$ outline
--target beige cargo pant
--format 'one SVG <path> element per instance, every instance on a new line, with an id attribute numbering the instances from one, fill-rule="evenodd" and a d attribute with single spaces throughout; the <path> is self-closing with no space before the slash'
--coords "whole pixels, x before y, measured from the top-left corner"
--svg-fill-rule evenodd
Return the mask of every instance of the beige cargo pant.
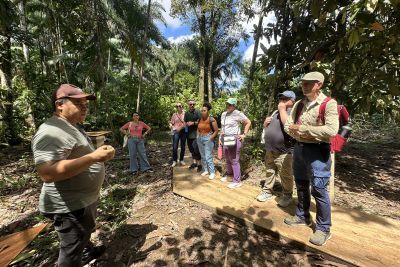
<path id="1" fill-rule="evenodd" d="M 262 190 L 265 192 L 272 193 L 273 189 L 276 179 L 280 179 L 283 189 L 283 194 L 292 196 L 294 181 L 292 167 L 292 153 L 284 153 L 284 154 L 277 152 L 272 151 L 268 151 L 265 156 L 266 176 L 266 180 Z"/>

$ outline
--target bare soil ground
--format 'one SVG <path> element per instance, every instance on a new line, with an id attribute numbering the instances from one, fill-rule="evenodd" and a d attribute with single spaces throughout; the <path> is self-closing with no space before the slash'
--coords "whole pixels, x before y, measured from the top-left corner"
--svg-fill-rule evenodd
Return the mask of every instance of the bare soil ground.
<path id="1" fill-rule="evenodd" d="M 148 147 L 150 161 L 156 171 L 152 174 L 141 174 L 133 176 L 125 171 L 128 165 L 127 151 L 118 151 L 117 157 L 107 164 L 107 181 L 103 187 L 99 209 L 98 228 L 93 237 L 95 243 L 107 245 L 106 253 L 99 259 L 91 263 L 92 266 L 268 266 L 342 266 L 344 262 L 305 248 L 298 247 L 286 240 L 278 240 L 273 237 L 249 229 L 226 217 L 220 217 L 199 204 L 173 194 L 171 187 L 172 170 L 170 166 L 170 144 L 163 142 L 151 142 Z M 336 193 L 335 204 L 360 209 L 366 212 L 400 219 L 400 181 L 400 165 L 399 144 L 360 143 L 349 144 L 344 152 L 337 156 Z M 45 220 L 37 211 L 37 204 L 41 183 L 34 171 L 29 143 L 18 147 L 7 148 L 0 150 L 0 236 L 25 229 Z M 50 227 L 34 240 L 21 255 L 27 257 L 14 266 L 53 266 L 57 256 L 58 241 L 54 228 Z M 245 170 L 246 183 L 259 184 L 264 176 L 262 163 L 253 161 Z"/>

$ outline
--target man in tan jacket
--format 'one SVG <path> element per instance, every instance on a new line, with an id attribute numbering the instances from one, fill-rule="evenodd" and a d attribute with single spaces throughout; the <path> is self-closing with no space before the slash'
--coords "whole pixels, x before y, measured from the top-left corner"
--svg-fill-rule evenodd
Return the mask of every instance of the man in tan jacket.
<path id="1" fill-rule="evenodd" d="M 297 189 L 298 199 L 295 215 L 284 219 L 285 223 L 289 225 L 311 225 L 312 222 L 309 210 L 310 208 L 310 184 L 311 186 L 311 194 L 315 199 L 317 212 L 316 213 L 316 230 L 311 237 L 309 241 L 314 244 L 321 246 L 331 237 L 330 231 L 331 223 L 331 211 L 329 195 L 327 190 L 327 186 L 331 175 L 330 138 L 336 135 L 339 128 L 339 124 L 337 108 L 337 102 L 333 99 L 329 100 L 327 103 L 323 121 L 320 117 L 319 110 L 326 97 L 320 90 L 324 82 L 324 77 L 322 73 L 318 72 L 310 72 L 303 76 L 301 80 L 301 86 L 305 98 L 295 103 L 292 112 L 285 124 L 285 131 L 297 141 L 294 147 L 293 158 L 293 171 Z"/>

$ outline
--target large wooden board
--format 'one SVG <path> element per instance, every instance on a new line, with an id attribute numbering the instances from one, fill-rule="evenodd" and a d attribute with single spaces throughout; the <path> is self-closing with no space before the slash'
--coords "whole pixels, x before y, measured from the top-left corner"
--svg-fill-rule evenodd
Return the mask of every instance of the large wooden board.
<path id="1" fill-rule="evenodd" d="M 30 242 L 48 225 L 45 223 L 32 228 L 19 232 L 8 235 L 0 238 L 0 267 L 4 267 L 8 265 Z"/>
<path id="2" fill-rule="evenodd" d="M 359 211 L 332 206 L 332 238 L 322 247 L 312 245 L 308 240 L 312 232 L 311 228 L 304 226 L 288 226 L 282 221 L 286 216 L 294 214 L 294 204 L 286 209 L 282 209 L 277 206 L 277 199 L 262 203 L 255 199 L 259 192 L 259 188 L 245 184 L 241 187 L 236 189 L 227 189 L 227 183 L 222 183 L 217 175 L 216 180 L 209 180 L 208 177 L 203 177 L 185 167 L 175 167 L 173 177 L 173 192 L 177 194 L 206 205 L 220 213 L 225 213 L 237 217 L 248 225 L 260 228 L 275 235 L 284 237 L 313 248 L 353 264 L 364 266 L 400 266 L 399 256 L 400 252 L 400 222 L 392 219 L 366 214 Z M 312 214 L 315 222 L 315 207 L 313 203 Z"/>

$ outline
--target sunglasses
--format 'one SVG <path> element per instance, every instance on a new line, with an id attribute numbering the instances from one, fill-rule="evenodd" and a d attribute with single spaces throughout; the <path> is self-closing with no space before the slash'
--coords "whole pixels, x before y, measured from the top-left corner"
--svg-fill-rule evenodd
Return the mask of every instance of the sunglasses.
<path id="1" fill-rule="evenodd" d="M 189 106 L 195 106 L 195 103 L 189 103 Z"/>
<path id="2" fill-rule="evenodd" d="M 183 106 L 179 105 L 174 106 L 177 108 L 181 108 Z"/>

